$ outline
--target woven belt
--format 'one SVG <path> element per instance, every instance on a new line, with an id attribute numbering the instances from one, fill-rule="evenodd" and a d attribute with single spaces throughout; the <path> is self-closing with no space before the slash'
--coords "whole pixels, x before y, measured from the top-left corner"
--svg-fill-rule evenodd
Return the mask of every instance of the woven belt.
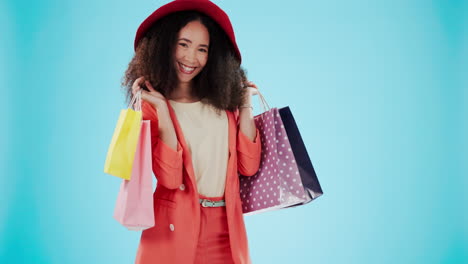
<path id="1" fill-rule="evenodd" d="M 210 200 L 206 199 L 202 199 L 200 198 L 199 200 L 200 204 L 204 207 L 218 207 L 225 206 L 225 200 L 215 201 Z"/>

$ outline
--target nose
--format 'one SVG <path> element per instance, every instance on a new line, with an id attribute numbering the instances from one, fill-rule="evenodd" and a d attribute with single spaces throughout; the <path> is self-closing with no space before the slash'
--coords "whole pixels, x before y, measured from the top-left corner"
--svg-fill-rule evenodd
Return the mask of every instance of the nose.
<path id="1" fill-rule="evenodd" d="M 195 56 L 196 58 L 195 52 L 196 51 L 192 49 L 188 49 L 185 54 L 185 57 L 184 55 L 186 62 L 192 64 L 189 66 L 192 66 L 195 61 Z"/>

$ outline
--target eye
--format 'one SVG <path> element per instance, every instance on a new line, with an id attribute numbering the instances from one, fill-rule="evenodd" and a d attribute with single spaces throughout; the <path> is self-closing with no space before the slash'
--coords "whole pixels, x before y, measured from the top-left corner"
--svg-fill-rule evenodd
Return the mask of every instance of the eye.
<path id="1" fill-rule="evenodd" d="M 188 47 L 189 46 L 185 43 L 179 43 L 180 46 L 184 47 Z"/>
<path id="2" fill-rule="evenodd" d="M 199 49 L 199 51 L 206 53 L 208 51 L 205 49 Z"/>

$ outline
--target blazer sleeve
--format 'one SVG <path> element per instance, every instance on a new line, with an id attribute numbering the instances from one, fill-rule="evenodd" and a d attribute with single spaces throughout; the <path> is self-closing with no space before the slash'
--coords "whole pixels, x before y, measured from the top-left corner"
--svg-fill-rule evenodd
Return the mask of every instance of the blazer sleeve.
<path id="1" fill-rule="evenodd" d="M 142 112 L 143 120 L 150 120 L 151 126 L 152 158 L 152 163 L 153 171 L 158 182 L 158 183 L 169 189 L 177 189 L 182 183 L 183 165 L 182 152 L 182 148 L 179 142 L 177 140 L 177 150 L 173 149 L 164 143 L 164 141 L 159 138 L 159 126 L 157 112 L 155 108 L 149 103 L 143 100 L 142 103 Z"/>
<path id="2" fill-rule="evenodd" d="M 255 137 L 253 141 L 248 138 L 241 130 L 237 120 L 237 160 L 238 170 L 241 175 L 248 176 L 253 176 L 258 170 L 260 165 L 261 157 L 261 139 L 258 127 L 256 129 L 256 133 Z M 238 116 L 238 111 L 236 111 L 236 116 Z"/>

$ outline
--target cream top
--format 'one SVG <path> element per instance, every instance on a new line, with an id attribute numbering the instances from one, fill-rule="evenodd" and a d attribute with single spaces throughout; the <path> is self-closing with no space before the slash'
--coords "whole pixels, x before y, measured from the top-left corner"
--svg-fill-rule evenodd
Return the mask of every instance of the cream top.
<path id="1" fill-rule="evenodd" d="M 212 106 L 199 101 L 191 103 L 184 103 L 168 100 L 175 112 L 181 128 L 188 148 L 191 156 L 196 180 L 199 193 L 209 197 L 219 197 L 224 195 L 227 166 L 229 152 L 228 149 L 228 119 L 225 111 L 221 111 L 221 115 L 217 114 Z"/>

